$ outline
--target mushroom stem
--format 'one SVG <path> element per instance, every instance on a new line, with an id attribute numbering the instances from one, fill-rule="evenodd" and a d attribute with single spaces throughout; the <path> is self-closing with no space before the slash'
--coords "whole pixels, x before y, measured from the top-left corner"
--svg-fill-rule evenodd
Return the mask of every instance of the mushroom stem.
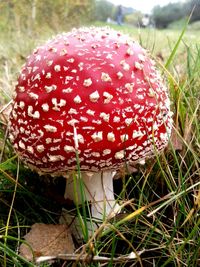
<path id="1" fill-rule="evenodd" d="M 84 188 L 85 200 L 91 203 L 91 213 L 93 218 L 101 220 L 105 217 L 112 217 L 116 215 L 120 210 L 120 206 L 116 202 L 113 191 L 113 177 L 116 173 L 112 171 L 102 171 L 104 172 L 92 173 L 82 173 L 81 178 L 83 182 Z M 74 192 L 74 183 L 72 175 L 70 178 L 68 178 L 66 183 L 65 198 L 68 198 L 72 200 L 77 204 L 82 204 L 81 197 L 81 185 L 77 184 L 76 192 Z"/>

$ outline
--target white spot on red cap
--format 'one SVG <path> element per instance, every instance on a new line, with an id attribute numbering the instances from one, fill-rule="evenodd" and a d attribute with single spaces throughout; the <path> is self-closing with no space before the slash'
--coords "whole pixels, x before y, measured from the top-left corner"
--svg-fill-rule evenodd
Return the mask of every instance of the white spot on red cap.
<path id="1" fill-rule="evenodd" d="M 107 149 L 103 150 L 103 156 L 105 156 L 111 154 L 112 150 L 111 152 L 111 149 Z"/>
<path id="2" fill-rule="evenodd" d="M 67 60 L 67 62 L 72 63 L 74 63 L 75 59 L 73 58 L 71 58 Z"/>
<path id="3" fill-rule="evenodd" d="M 84 139 L 83 135 L 79 134 L 77 134 L 78 143 L 84 144 Z"/>
<path id="4" fill-rule="evenodd" d="M 85 112 L 89 115 L 94 116 L 95 112 L 96 111 L 92 110 L 89 109 Z"/>
<path id="5" fill-rule="evenodd" d="M 84 86 L 87 87 L 88 87 L 92 85 L 92 79 L 90 78 L 86 79 L 85 79 L 83 83 Z"/>
<path id="6" fill-rule="evenodd" d="M 133 119 L 131 118 L 127 118 L 126 117 L 125 122 L 127 126 L 131 125 L 131 124 L 133 121 Z"/>
<path id="7" fill-rule="evenodd" d="M 27 150 L 30 154 L 34 154 L 34 150 L 32 146 L 27 146 Z"/>
<path id="8" fill-rule="evenodd" d="M 19 133 L 24 133 L 25 132 L 25 128 L 24 127 L 20 127 L 19 131 L 21 132 Z"/>
<path id="9" fill-rule="evenodd" d="M 124 134 L 120 136 L 121 141 L 124 142 L 128 140 L 128 135 L 126 134 Z"/>
<path id="10" fill-rule="evenodd" d="M 20 140 L 19 143 L 19 147 L 23 149 L 27 148 L 26 147 L 24 143 Z"/>
<path id="11" fill-rule="evenodd" d="M 62 90 L 63 93 L 70 93 L 74 90 L 73 89 L 69 87 L 67 88 Z"/>
<path id="12" fill-rule="evenodd" d="M 125 71 L 129 71 L 130 67 L 130 65 L 124 60 L 123 59 L 120 63 L 121 66 L 122 64 L 122 66 Z"/>
<path id="13" fill-rule="evenodd" d="M 47 66 L 51 66 L 53 64 L 53 60 L 48 60 L 47 62 Z"/>
<path id="14" fill-rule="evenodd" d="M 20 92 L 25 92 L 25 87 L 23 86 L 18 86 L 19 93 Z"/>
<path id="15" fill-rule="evenodd" d="M 114 116 L 113 121 L 113 122 L 117 123 L 120 122 L 120 117 L 116 116 Z"/>
<path id="16" fill-rule="evenodd" d="M 138 54 L 138 59 L 142 61 L 143 62 L 145 62 L 146 56 L 145 58 L 144 54 Z"/>
<path id="17" fill-rule="evenodd" d="M 67 76 L 65 76 L 65 84 L 66 84 L 70 83 L 68 82 L 74 79 L 74 77 L 69 75 Z"/>
<path id="18" fill-rule="evenodd" d="M 109 132 L 107 135 L 107 140 L 111 142 L 114 142 L 115 140 L 115 134 L 113 132 Z"/>
<path id="19" fill-rule="evenodd" d="M 112 80 L 108 73 L 106 73 L 102 72 L 101 76 L 101 80 L 104 82 L 111 82 Z"/>
<path id="20" fill-rule="evenodd" d="M 23 110 L 25 106 L 25 102 L 24 101 L 20 101 L 19 103 L 19 107 Z"/>
<path id="21" fill-rule="evenodd" d="M 53 152 L 54 151 L 58 151 L 59 150 L 60 152 L 60 145 L 56 146 L 50 147 L 50 151 Z"/>
<path id="22" fill-rule="evenodd" d="M 13 142 L 14 142 L 15 138 L 13 134 L 10 133 L 9 136 L 10 141 Z M 11 126 L 10 129 L 12 128 Z"/>
<path id="23" fill-rule="evenodd" d="M 104 121 L 109 122 L 110 116 L 110 114 L 103 112 L 101 113 L 100 114 L 100 119 L 101 117 Z"/>
<path id="24" fill-rule="evenodd" d="M 73 73 L 77 73 L 77 71 L 78 70 L 74 69 L 70 71 Z"/>
<path id="25" fill-rule="evenodd" d="M 134 51 L 129 47 L 126 52 L 127 55 L 132 56 L 134 53 Z"/>
<path id="26" fill-rule="evenodd" d="M 45 142 L 47 143 L 45 144 L 49 144 L 52 143 L 52 138 L 46 138 Z"/>
<path id="27" fill-rule="evenodd" d="M 136 61 L 135 64 L 135 68 L 141 70 L 143 70 L 144 67 L 143 64 L 140 63 Z"/>
<path id="28" fill-rule="evenodd" d="M 49 105 L 47 103 L 43 103 L 45 104 L 42 104 L 42 107 L 43 111 L 48 112 L 49 110 Z"/>
<path id="29" fill-rule="evenodd" d="M 61 155 L 48 155 L 49 161 L 51 162 L 55 162 L 64 161 L 65 159 L 66 158 Z"/>
<path id="30" fill-rule="evenodd" d="M 65 99 L 61 99 L 59 100 L 56 98 L 52 98 L 52 104 L 54 105 L 52 109 L 55 110 L 60 111 L 60 108 L 65 106 L 66 104 L 66 100 Z"/>
<path id="31" fill-rule="evenodd" d="M 36 61 L 41 61 L 41 55 L 37 54 L 39 55 L 36 55 L 36 59 L 35 57 Z"/>
<path id="32" fill-rule="evenodd" d="M 74 102 L 78 104 L 82 102 L 82 101 L 79 95 L 78 95 L 74 98 Z"/>
<path id="33" fill-rule="evenodd" d="M 50 72 L 47 72 L 45 78 L 47 79 L 51 79 L 51 75 L 52 76 Z"/>
<path id="34" fill-rule="evenodd" d="M 64 71 L 68 71 L 70 68 L 65 66 L 63 66 Z"/>
<path id="35" fill-rule="evenodd" d="M 134 130 L 132 136 L 133 139 L 138 138 L 140 138 L 144 136 L 144 134 L 140 131 L 138 131 Z"/>
<path id="36" fill-rule="evenodd" d="M 34 111 L 33 113 L 33 106 L 28 106 L 28 116 L 31 117 L 36 118 L 34 119 L 39 119 L 40 118 L 40 114 L 39 111 Z"/>
<path id="37" fill-rule="evenodd" d="M 92 138 L 95 142 L 98 142 L 103 140 L 103 133 L 101 130 L 100 132 L 96 132 L 91 136 Z"/>
<path id="38" fill-rule="evenodd" d="M 77 123 L 78 123 L 80 122 L 76 119 L 72 119 L 67 122 L 67 123 L 72 126 L 73 126 Z"/>
<path id="39" fill-rule="evenodd" d="M 64 151 L 68 153 L 75 152 L 75 148 L 73 146 L 65 145 L 64 147 Z"/>
<path id="40" fill-rule="evenodd" d="M 39 153 L 40 153 L 44 152 L 44 148 L 45 150 L 44 145 L 37 145 L 37 147 L 36 148 Z"/>
<path id="41" fill-rule="evenodd" d="M 49 93 L 56 90 L 57 89 L 57 85 L 53 85 L 49 86 L 44 86 L 45 89 L 47 93 Z"/>
<path id="42" fill-rule="evenodd" d="M 82 116 L 80 117 L 80 121 L 87 122 L 89 120 L 87 119 L 89 118 Z"/>
<path id="43" fill-rule="evenodd" d="M 166 141 L 168 138 L 168 133 L 160 133 L 160 136 L 161 140 Z"/>
<path id="44" fill-rule="evenodd" d="M 113 95 L 109 94 L 111 93 L 105 92 L 103 94 L 104 98 L 105 96 L 104 103 L 105 104 L 111 103 L 109 102 L 113 99 Z"/>
<path id="45" fill-rule="evenodd" d="M 62 49 L 60 53 L 60 56 L 64 56 L 67 55 L 67 50 L 66 49 Z"/>
<path id="46" fill-rule="evenodd" d="M 93 152 L 92 151 L 91 156 L 99 158 L 100 156 L 101 158 L 101 154 L 98 152 Z"/>
<path id="47" fill-rule="evenodd" d="M 57 127 L 47 124 L 48 125 L 44 125 L 44 129 L 48 132 L 52 132 L 53 133 L 57 132 Z"/>
<path id="48" fill-rule="evenodd" d="M 92 123 L 100 125 L 102 124 L 102 121 L 101 120 L 97 120 L 93 119 L 92 122 Z"/>
<path id="49" fill-rule="evenodd" d="M 84 64 L 85 63 L 81 62 L 78 64 L 79 70 L 80 71 L 84 70 L 83 69 Z"/>
<path id="50" fill-rule="evenodd" d="M 97 102 L 100 97 L 99 93 L 97 92 L 99 91 L 94 91 L 96 92 L 91 93 L 89 96 L 91 102 Z"/>
<path id="51" fill-rule="evenodd" d="M 115 153 L 115 159 L 119 160 L 124 158 L 124 151 L 122 150 L 120 151 Z"/>
<path id="52" fill-rule="evenodd" d="M 117 76 L 119 80 L 120 79 L 124 76 L 122 72 L 118 71 L 120 72 L 117 72 Z"/>
<path id="53" fill-rule="evenodd" d="M 56 72 L 60 72 L 61 70 L 61 66 L 60 65 L 56 65 L 55 64 L 54 69 Z"/>
<path id="54" fill-rule="evenodd" d="M 32 93 L 34 92 L 29 92 L 28 94 L 32 99 L 37 100 L 39 98 L 38 94 Z"/>
<path id="55" fill-rule="evenodd" d="M 48 49 L 50 52 L 56 53 L 57 52 L 57 48 L 55 47 L 50 46 Z"/>
<path id="56" fill-rule="evenodd" d="M 106 57 L 108 59 L 113 59 L 113 55 L 109 53 Z"/>
<path id="57" fill-rule="evenodd" d="M 134 84 L 135 83 L 127 83 L 126 82 L 125 87 L 128 91 L 128 93 L 132 93 L 133 92 Z"/>
<path id="58" fill-rule="evenodd" d="M 70 108 L 70 111 L 69 109 L 68 114 L 78 114 L 78 111 L 76 109 L 72 108 Z"/>

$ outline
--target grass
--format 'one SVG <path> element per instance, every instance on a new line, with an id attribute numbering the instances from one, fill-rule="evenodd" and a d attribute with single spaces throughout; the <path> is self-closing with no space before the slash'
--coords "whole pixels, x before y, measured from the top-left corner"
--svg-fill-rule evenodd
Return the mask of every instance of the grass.
<path id="1" fill-rule="evenodd" d="M 160 155 L 148 161 L 145 166 L 138 165 L 135 173 L 127 175 L 122 175 L 122 179 L 114 181 L 115 190 L 121 204 L 125 206 L 126 213 L 122 214 L 112 221 L 105 221 L 91 238 L 85 233 L 85 242 L 82 244 L 80 258 L 86 254 L 90 256 L 107 256 L 110 260 L 103 264 L 98 261 L 83 261 L 77 262 L 77 266 L 167 266 L 198 266 L 200 262 L 199 256 L 200 246 L 200 221 L 199 217 L 200 199 L 200 167 L 200 127 L 199 98 L 200 38 L 197 32 L 187 32 L 182 36 L 181 31 L 173 30 L 138 29 L 127 26 L 120 27 L 112 26 L 131 35 L 145 47 L 149 49 L 165 73 L 171 95 L 172 108 L 174 112 L 174 133 L 167 149 Z M 69 205 L 61 199 L 64 179 L 52 179 L 40 177 L 19 163 L 6 136 L 7 122 L 1 111 L 0 118 L 0 266 L 36 266 L 19 255 L 19 246 L 23 241 L 23 236 L 35 222 L 52 223 L 58 223 L 62 206 L 69 209 Z M 0 31 L 0 108 L 10 101 L 17 75 L 28 54 L 39 44 L 52 35 L 52 30 L 48 29 L 43 36 L 35 33 L 35 38 L 27 38 L 25 30 L 19 33 Z M 115 259 L 121 255 L 127 255 L 134 251 L 137 256 L 136 260 L 128 262 L 126 257 L 117 263 Z M 78 215 L 86 226 L 87 206 L 82 210 L 77 207 Z M 54 266 L 72 266 L 72 261 L 62 259 L 55 261 Z M 44 263 L 40 266 L 48 266 L 48 263 Z M 141 257 L 137 254 L 142 251 Z M 103 24 L 95 23 L 100 26 Z"/>

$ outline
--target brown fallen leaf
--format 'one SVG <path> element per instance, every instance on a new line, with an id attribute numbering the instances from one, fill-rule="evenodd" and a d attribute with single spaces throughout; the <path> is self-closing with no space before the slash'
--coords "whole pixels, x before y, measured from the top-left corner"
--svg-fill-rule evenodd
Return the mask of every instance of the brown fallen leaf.
<path id="1" fill-rule="evenodd" d="M 56 256 L 60 254 L 74 253 L 74 245 L 69 228 L 65 225 L 54 225 L 50 224 L 48 225 L 39 223 L 35 223 L 37 224 L 32 225 L 30 232 L 24 236 L 26 241 L 31 247 L 24 243 L 20 247 L 20 255 L 27 259 L 27 260 L 32 261 L 36 258 L 42 256 Z"/>
<path id="2" fill-rule="evenodd" d="M 173 127 L 172 131 L 170 141 L 171 139 L 171 142 L 172 146 L 175 151 L 182 151 L 183 149 L 183 141 L 182 141 L 180 136 L 178 134 L 177 129 L 174 129 Z"/>

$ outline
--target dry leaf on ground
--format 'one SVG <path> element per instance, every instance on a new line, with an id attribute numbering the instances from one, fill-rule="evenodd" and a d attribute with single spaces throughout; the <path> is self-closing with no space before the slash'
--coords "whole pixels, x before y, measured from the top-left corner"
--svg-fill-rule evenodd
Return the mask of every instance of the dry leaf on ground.
<path id="1" fill-rule="evenodd" d="M 183 141 L 182 141 L 180 136 L 178 135 L 177 130 L 173 129 L 172 130 L 171 138 L 170 138 L 172 146 L 175 151 L 182 151 L 183 149 Z"/>
<path id="2" fill-rule="evenodd" d="M 31 261 L 35 258 L 42 256 L 55 256 L 59 254 L 63 254 L 72 253 L 74 252 L 74 246 L 70 231 L 66 225 L 48 225 L 39 223 L 35 223 L 31 228 L 30 232 L 24 236 L 26 241 L 30 246 L 30 247 L 24 243 L 20 247 L 20 255 L 27 259 L 27 260 Z"/>

